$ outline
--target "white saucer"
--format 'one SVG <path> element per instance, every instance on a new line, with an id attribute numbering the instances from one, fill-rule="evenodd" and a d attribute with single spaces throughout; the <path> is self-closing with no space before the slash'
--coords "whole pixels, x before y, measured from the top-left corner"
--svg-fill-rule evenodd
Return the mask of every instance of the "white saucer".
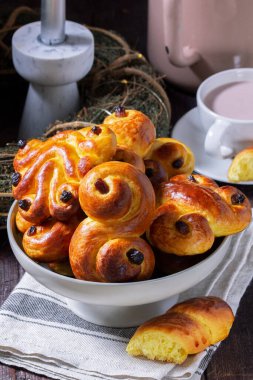
<path id="1" fill-rule="evenodd" d="M 194 154 L 195 158 L 195 166 L 194 171 L 204 175 L 218 181 L 229 183 L 239 184 L 244 185 L 252 185 L 253 181 L 233 182 L 229 181 L 227 177 L 228 170 L 231 163 L 233 159 L 217 159 L 207 155 L 204 149 L 204 140 L 205 136 L 200 124 L 199 116 L 198 111 L 196 106 L 195 108 L 186 113 L 176 124 L 173 129 L 172 133 L 172 137 L 183 142 L 191 149 Z"/>

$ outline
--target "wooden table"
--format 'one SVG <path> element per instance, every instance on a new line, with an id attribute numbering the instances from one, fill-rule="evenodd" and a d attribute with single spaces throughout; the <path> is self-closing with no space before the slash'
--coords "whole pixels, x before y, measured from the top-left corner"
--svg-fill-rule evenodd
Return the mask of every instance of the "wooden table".
<path id="1" fill-rule="evenodd" d="M 252 281 L 241 301 L 232 330 L 228 339 L 221 344 L 204 374 L 201 380 L 253 380 L 253 283 Z M 135 1 L 131 0 L 120 0 L 116 2 L 112 0 L 83 1 L 73 0 L 68 5 L 68 14 L 72 20 L 98 26 L 116 30 L 122 34 L 133 45 L 145 53 L 147 5 L 146 0 Z M 7 238 L 6 232 L 0 231 L 0 305 L 5 300 L 24 273 L 23 269 L 19 265 L 11 251 Z M 10 140 L 16 136 L 17 128 L 17 116 L 10 115 L 11 105 L 16 103 L 19 110 L 23 100 L 19 97 L 24 95 L 25 82 L 18 81 L 19 90 L 17 94 L 9 93 L 5 85 L 4 90 L 8 92 L 5 97 L 2 117 L 10 122 L 8 129 L 1 126 L 0 135 L 0 143 Z M 167 92 L 172 104 L 173 113 L 172 118 L 173 124 L 187 111 L 195 106 L 195 96 L 184 93 L 168 85 Z M 46 380 L 45 377 L 32 374 L 24 370 L 0 364 L 0 380 Z M 8 6 L 12 7 L 23 4 L 32 5 L 39 7 L 39 0 L 29 1 L 8 0 Z M 249 186 L 239 187 L 249 198 L 253 204 L 253 187 Z M 4 5 L 0 4 L 0 12 Z M 79 10 L 83 9 L 83 13 Z"/>

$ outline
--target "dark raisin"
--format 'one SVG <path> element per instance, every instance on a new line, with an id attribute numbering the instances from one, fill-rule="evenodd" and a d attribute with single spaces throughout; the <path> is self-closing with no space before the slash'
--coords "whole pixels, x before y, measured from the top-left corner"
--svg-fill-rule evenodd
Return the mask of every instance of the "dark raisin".
<path id="1" fill-rule="evenodd" d="M 27 143 L 27 141 L 25 140 L 20 139 L 17 144 L 20 149 L 21 147 L 21 149 L 25 147 Z"/>
<path id="2" fill-rule="evenodd" d="M 190 231 L 189 227 L 185 222 L 181 221 L 177 221 L 175 224 L 176 228 L 178 231 L 179 232 L 183 235 L 185 235 L 189 233 Z"/>
<path id="3" fill-rule="evenodd" d="M 61 193 L 60 199 L 63 203 L 67 203 L 72 197 L 72 193 L 70 191 L 64 190 L 63 189 L 62 195 Z"/>
<path id="4" fill-rule="evenodd" d="M 143 262 L 144 258 L 144 254 L 138 250 L 134 249 L 130 249 L 126 254 L 128 258 L 128 259 L 131 263 L 139 265 Z"/>
<path id="5" fill-rule="evenodd" d="M 154 175 L 154 169 L 149 167 L 150 168 L 146 168 L 145 172 L 146 176 L 150 178 L 151 177 Z"/>
<path id="6" fill-rule="evenodd" d="M 179 169 L 183 166 L 184 162 L 183 158 L 181 158 L 174 160 L 172 163 L 172 167 L 176 169 Z"/>
<path id="7" fill-rule="evenodd" d="M 119 106 L 115 107 L 115 115 L 118 117 L 125 117 L 126 115 L 125 108 L 122 106 Z"/>
<path id="8" fill-rule="evenodd" d="M 36 226 L 32 225 L 34 226 L 31 226 L 27 232 L 27 235 L 30 236 L 34 235 L 36 232 Z"/>
<path id="9" fill-rule="evenodd" d="M 109 187 L 105 181 L 101 178 L 100 178 L 95 182 L 95 186 L 98 191 L 102 194 L 105 194 L 109 192 Z"/>
<path id="10" fill-rule="evenodd" d="M 100 127 L 96 126 L 94 126 L 91 130 L 94 134 L 99 135 L 102 131 L 102 129 Z"/>
<path id="11" fill-rule="evenodd" d="M 190 181 L 197 183 L 197 182 L 196 178 L 192 175 L 189 175 L 188 178 Z"/>
<path id="12" fill-rule="evenodd" d="M 246 197 L 242 194 L 240 193 L 236 193 L 232 195 L 231 198 L 231 202 L 233 205 L 242 204 L 244 202 L 245 198 Z"/>
<path id="13" fill-rule="evenodd" d="M 25 199 L 21 200 L 19 200 L 18 203 L 19 206 L 22 210 L 27 211 L 28 211 L 31 205 L 31 202 L 29 200 Z"/>
<path id="14" fill-rule="evenodd" d="M 16 187 L 20 181 L 21 177 L 21 174 L 17 172 L 14 172 L 11 177 L 11 181 L 12 185 Z"/>

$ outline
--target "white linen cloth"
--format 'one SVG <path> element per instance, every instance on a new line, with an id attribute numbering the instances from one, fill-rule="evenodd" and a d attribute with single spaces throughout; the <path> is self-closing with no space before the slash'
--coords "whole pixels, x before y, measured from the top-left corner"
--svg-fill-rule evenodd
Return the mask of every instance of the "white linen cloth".
<path id="1" fill-rule="evenodd" d="M 0 362 L 24 368 L 35 373 L 61 380 L 85 380 L 104 379 L 111 380 L 142 379 L 151 380 L 190 379 L 199 380 L 218 345 L 211 346 L 203 352 L 197 355 L 191 355 L 181 366 L 131 357 L 125 351 L 127 343 L 134 332 L 134 328 L 121 329 L 98 326 L 85 321 L 72 313 L 67 306 L 64 298 L 47 289 L 38 283 L 26 273 L 12 293 L 2 306 L 0 312 Z M 235 314 L 241 298 L 252 277 L 253 269 L 253 253 L 252 249 L 253 233 L 253 223 L 251 223 L 247 230 L 233 237 L 227 253 L 224 259 L 217 269 L 198 285 L 180 295 L 179 301 L 196 296 L 211 295 L 218 296 L 227 301 Z"/>

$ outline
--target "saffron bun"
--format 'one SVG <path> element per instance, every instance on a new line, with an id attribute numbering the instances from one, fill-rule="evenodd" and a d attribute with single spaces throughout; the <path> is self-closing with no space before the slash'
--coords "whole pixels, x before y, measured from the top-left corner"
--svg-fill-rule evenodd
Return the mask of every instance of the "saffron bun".
<path id="1" fill-rule="evenodd" d="M 150 159 L 146 159 L 144 160 L 145 168 L 145 173 L 151 182 L 155 190 L 156 190 L 161 183 L 169 181 L 168 180 L 168 176 L 166 171 L 162 164 L 158 161 L 157 161 Z"/>
<path id="2" fill-rule="evenodd" d="M 155 194 L 151 183 L 145 174 L 130 164 L 123 162 L 113 161 L 96 166 L 85 175 L 80 184 L 79 193 L 80 204 L 87 217 L 77 228 L 71 240 L 69 250 L 70 263 L 75 277 L 84 280 L 106 282 L 117 282 L 136 281 L 149 279 L 153 273 L 155 262 L 154 254 L 150 246 L 140 237 L 148 227 L 153 217 L 155 209 Z"/>
<path id="3" fill-rule="evenodd" d="M 253 147 L 249 147 L 249 148 L 244 149 L 237 154 L 236 155 L 232 161 L 228 171 L 228 179 L 233 182 L 248 181 L 252 181 L 253 179 Z"/>
<path id="4" fill-rule="evenodd" d="M 114 133 L 106 126 L 93 126 L 74 131 L 68 130 L 59 133 L 43 142 L 39 140 L 35 139 L 28 141 L 24 147 L 18 151 L 14 159 L 14 167 L 15 171 L 12 177 L 13 191 L 14 198 L 19 202 L 19 211 L 23 218 L 34 224 L 39 224 L 45 220 L 50 216 L 59 220 L 65 221 L 75 214 L 79 208 L 78 191 L 80 180 L 91 168 L 103 162 L 111 160 L 116 151 L 116 138 Z"/>
<path id="5" fill-rule="evenodd" d="M 130 164 L 123 162 L 112 161 L 98 165 L 89 171 L 80 182 L 79 195 L 80 205 L 87 216 L 96 221 L 102 223 L 107 226 L 111 226 L 123 234 L 130 232 L 136 235 L 140 235 L 144 233 L 148 227 L 153 217 L 155 209 L 155 194 L 151 183 L 145 174 Z"/>
<path id="6" fill-rule="evenodd" d="M 238 189 L 232 186 L 224 186 L 220 187 L 212 180 L 200 175 L 192 175 L 188 176 L 182 174 L 177 176 L 172 177 L 169 182 L 161 184 L 157 192 L 157 208 L 150 226 L 147 231 L 147 237 L 150 243 L 155 247 L 164 252 L 179 255 L 179 256 L 200 254 L 205 252 L 212 247 L 215 238 L 230 235 L 241 231 L 247 227 L 251 220 L 251 208 L 250 203 L 246 196 Z"/>
<path id="7" fill-rule="evenodd" d="M 190 354 L 195 354 L 203 351 L 209 346 L 217 343 L 223 340 L 228 336 L 234 320 L 234 315 L 229 305 L 224 301 L 217 297 L 208 296 L 206 297 L 193 298 L 181 303 L 175 305 L 164 314 L 154 318 L 140 326 L 130 340 L 126 349 L 128 353 L 133 356 L 142 356 L 151 360 L 158 360 L 178 364 L 182 364 Z"/>
<path id="8" fill-rule="evenodd" d="M 130 164 L 134 166 L 140 170 L 140 171 L 145 172 L 145 165 L 143 159 L 136 153 L 134 151 L 127 148 L 123 146 L 117 146 L 116 152 L 112 159 L 112 161 L 116 161 L 125 162 Z"/>
<path id="9" fill-rule="evenodd" d="M 160 163 L 166 171 L 168 178 L 170 178 L 173 176 L 184 173 L 185 174 L 191 174 L 194 168 L 195 160 L 194 156 L 190 148 L 181 142 L 175 139 L 171 138 L 164 138 L 155 139 L 146 155 L 145 155 L 144 159 L 147 160 L 147 159 L 156 161 Z"/>
<path id="10" fill-rule="evenodd" d="M 145 280 L 150 278 L 154 270 L 155 260 L 153 252 L 148 243 L 133 233 L 125 233 L 119 228 L 114 228 L 87 218 L 77 228 L 72 237 L 69 249 L 69 257 L 72 270 L 76 278 L 89 281 L 108 282 L 124 282 Z"/>
<path id="11" fill-rule="evenodd" d="M 27 229 L 23 236 L 22 244 L 25 252 L 32 259 L 39 262 L 48 263 L 55 261 L 62 261 L 69 257 L 69 246 L 72 235 L 83 217 L 79 216 L 74 216 L 67 222 L 63 222 L 50 217 L 40 225 L 32 226 Z"/>
<path id="12" fill-rule="evenodd" d="M 33 224 L 24 219 L 21 215 L 20 212 L 17 212 L 16 217 L 16 226 L 19 231 L 23 233 L 25 233 Z"/>
<path id="13" fill-rule="evenodd" d="M 118 145 L 122 145 L 138 154 L 139 156 L 144 157 L 148 151 L 156 136 L 156 131 L 155 127 L 150 119 L 146 115 L 141 112 L 137 110 L 126 109 L 121 106 L 115 108 L 115 112 L 108 116 L 104 119 L 103 124 L 107 125 L 114 132 L 116 136 Z"/>

